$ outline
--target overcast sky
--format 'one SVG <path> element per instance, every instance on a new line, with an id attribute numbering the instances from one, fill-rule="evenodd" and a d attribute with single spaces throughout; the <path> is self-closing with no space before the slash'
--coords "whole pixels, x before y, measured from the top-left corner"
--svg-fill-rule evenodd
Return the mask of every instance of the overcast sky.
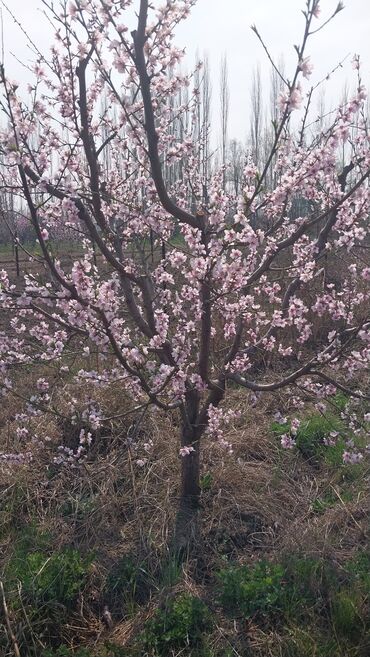
<path id="1" fill-rule="evenodd" d="M 250 25 L 256 24 L 275 59 L 284 54 L 287 72 L 291 71 L 296 59 L 292 44 L 297 43 L 302 32 L 304 20 L 301 11 L 305 5 L 305 0 L 199 0 L 190 17 L 178 30 L 177 45 L 187 47 L 189 65 L 194 59 L 196 51 L 208 53 L 212 72 L 213 92 L 213 113 L 215 120 L 217 113 L 219 66 L 222 55 L 226 52 L 228 59 L 231 101 L 230 114 L 230 136 L 244 139 L 248 129 L 249 98 L 251 75 L 256 64 L 260 62 L 264 87 L 268 87 L 269 65 L 255 35 L 250 29 Z M 327 89 L 326 100 L 328 107 L 335 104 L 346 81 L 352 84 L 354 79 L 351 61 L 353 53 L 362 55 L 364 80 L 369 87 L 370 74 L 370 0 L 345 0 L 345 8 L 323 31 L 312 37 L 307 49 L 307 55 L 311 55 L 315 68 L 311 81 L 319 80 L 339 63 L 346 55 L 350 55 L 343 68 L 334 75 Z M 46 53 L 50 44 L 51 30 L 41 12 L 41 0 L 5 0 L 41 50 Z M 8 75 L 14 78 L 25 80 L 25 73 L 10 55 L 10 50 L 23 61 L 30 57 L 24 37 L 7 13 L 3 10 L 5 52 Z M 336 8 L 337 0 L 321 0 L 322 13 L 320 20 L 324 20 Z"/>

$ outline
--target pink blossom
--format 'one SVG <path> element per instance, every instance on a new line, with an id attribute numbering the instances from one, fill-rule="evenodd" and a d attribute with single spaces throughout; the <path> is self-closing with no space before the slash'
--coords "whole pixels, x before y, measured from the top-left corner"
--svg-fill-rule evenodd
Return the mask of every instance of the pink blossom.
<path id="1" fill-rule="evenodd" d="M 318 19 L 321 13 L 321 9 L 319 5 L 319 0 L 316 0 L 313 10 L 313 16 Z"/>
<path id="2" fill-rule="evenodd" d="M 367 91 L 364 85 L 361 85 L 358 89 L 358 99 L 362 101 L 367 99 Z"/>
<path id="3" fill-rule="evenodd" d="M 311 75 L 314 67 L 313 65 L 310 61 L 310 57 L 305 57 L 304 59 L 300 60 L 299 64 L 299 68 L 302 72 L 303 76 L 308 80 Z"/>
<path id="4" fill-rule="evenodd" d="M 44 392 L 48 390 L 49 388 L 49 383 L 43 378 L 39 378 L 36 383 L 36 386 L 39 391 Z"/>
<path id="5" fill-rule="evenodd" d="M 72 17 L 74 17 L 77 13 L 77 7 L 75 3 L 71 1 L 68 5 L 68 14 Z"/>
<path id="6" fill-rule="evenodd" d="M 299 419 L 297 418 L 293 418 L 291 422 L 291 429 L 290 429 L 292 434 L 295 435 L 297 434 L 299 428 L 301 423 Z"/>
<path id="7" fill-rule="evenodd" d="M 356 54 L 355 54 L 352 59 L 351 61 L 352 65 L 352 68 L 355 70 L 359 70 L 360 68 L 360 56 Z"/>
<path id="8" fill-rule="evenodd" d="M 363 454 L 359 452 L 354 452 L 344 451 L 343 454 L 343 462 L 346 464 L 356 464 L 360 463 L 363 459 Z"/>
<path id="9" fill-rule="evenodd" d="M 285 449 L 292 449 L 295 447 L 296 443 L 294 439 L 290 436 L 287 434 L 283 434 L 281 437 L 281 446 Z"/>
<path id="10" fill-rule="evenodd" d="M 292 89 L 289 97 L 288 102 L 289 109 L 294 110 L 298 109 L 297 110 L 301 108 L 303 98 L 302 97 L 301 88 L 299 83 L 297 83 L 297 85 Z"/>
<path id="11" fill-rule="evenodd" d="M 280 424 L 286 424 L 288 420 L 286 416 L 283 415 L 280 411 L 276 411 L 274 414 L 274 420 Z"/>
<path id="12" fill-rule="evenodd" d="M 184 457 L 189 455 L 196 450 L 191 446 L 184 446 L 179 449 L 179 453 L 181 457 Z"/>

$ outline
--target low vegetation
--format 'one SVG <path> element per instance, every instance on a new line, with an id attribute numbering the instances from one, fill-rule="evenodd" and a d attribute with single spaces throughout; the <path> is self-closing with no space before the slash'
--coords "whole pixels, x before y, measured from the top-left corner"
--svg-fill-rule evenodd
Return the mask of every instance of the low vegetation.
<path id="1" fill-rule="evenodd" d="M 160 414 L 146 420 L 143 437 L 154 445 L 146 463 L 138 466 L 136 455 L 122 440 L 123 424 L 112 429 L 108 448 L 94 451 L 80 468 L 47 466 L 40 456 L 30 465 L 3 468 L 1 483 L 1 567 L 7 616 L 2 618 L 1 655 L 15 655 L 15 643 L 22 657 L 171 657 L 183 655 L 195 657 L 307 657 L 367 657 L 370 649 L 370 613 L 369 468 L 366 462 L 345 466 L 333 446 L 325 445 L 325 438 L 334 430 L 338 432 L 346 399 L 336 397 L 326 416 L 308 407 L 303 412 L 294 450 L 284 450 L 280 444 L 281 435 L 289 430 L 289 399 L 271 396 L 245 416 L 246 393 L 234 390 L 230 404 L 242 414 L 227 431 L 227 439 L 233 446 L 233 455 L 227 455 L 217 443 L 206 446 L 202 466 L 202 518 L 199 550 L 180 563 L 168 550 L 175 506 L 173 496 L 178 466 L 175 431 L 171 431 L 171 419 Z M 164 437 L 173 435 L 174 449 L 169 451 Z M 275 421 L 277 407 L 284 407 L 284 417 Z M 3 408 L 4 418 L 9 418 L 10 408 Z"/>

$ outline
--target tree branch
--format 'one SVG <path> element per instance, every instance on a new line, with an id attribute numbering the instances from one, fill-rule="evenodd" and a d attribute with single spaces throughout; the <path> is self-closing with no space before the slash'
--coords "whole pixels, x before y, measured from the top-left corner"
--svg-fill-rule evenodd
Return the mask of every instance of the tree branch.
<path id="1" fill-rule="evenodd" d="M 201 217 L 195 216 L 178 207 L 170 198 L 164 181 L 158 148 L 158 143 L 159 139 L 155 125 L 155 118 L 152 101 L 150 79 L 147 71 L 144 50 L 146 39 L 146 30 L 148 10 L 148 0 L 141 0 L 137 31 L 132 31 L 135 55 L 135 63 L 140 81 L 140 85 L 144 108 L 145 120 L 145 131 L 147 136 L 148 146 L 148 151 L 152 175 L 160 202 L 165 210 L 180 222 L 191 226 L 200 229 L 203 223 Z"/>

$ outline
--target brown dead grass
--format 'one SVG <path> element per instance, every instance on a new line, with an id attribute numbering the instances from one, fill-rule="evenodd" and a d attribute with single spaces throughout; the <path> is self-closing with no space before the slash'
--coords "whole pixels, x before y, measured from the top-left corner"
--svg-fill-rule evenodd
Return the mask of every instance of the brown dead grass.
<path id="1" fill-rule="evenodd" d="M 155 571 L 161 561 L 166 560 L 177 506 L 179 465 L 177 430 L 175 420 L 157 411 L 146 414 L 141 442 L 152 439 L 153 451 L 147 455 L 140 446 L 137 451 L 127 447 L 126 441 L 130 418 L 113 429 L 103 450 L 95 450 L 91 459 L 78 469 L 65 467 L 48 476 L 49 454 L 37 452 L 32 466 L 0 467 L 0 493 L 3 507 L 0 546 L 3 566 L 11 555 L 19 528 L 31 520 L 54 536 L 55 546 L 73 545 L 84 551 L 94 550 L 96 558 L 90 583 L 81 600 L 78 612 L 64 630 L 66 642 L 73 646 L 76 640 L 93 647 L 109 639 L 123 646 L 134 638 L 165 596 L 184 589 L 207 600 L 212 594 L 214 573 L 223 565 L 225 557 L 245 564 L 261 558 L 278 559 L 284 554 L 301 553 L 328 557 L 339 565 L 345 561 L 362 545 L 368 544 L 370 502 L 368 470 L 363 480 L 352 483 L 357 492 L 352 502 L 343 502 L 339 474 L 324 467 L 315 469 L 297 454 L 283 452 L 269 431 L 273 411 L 290 401 L 268 394 L 255 408 L 251 408 L 245 391 L 232 391 L 229 404 L 243 415 L 228 431 L 226 437 L 233 447 L 233 454 L 229 455 L 211 440 L 205 440 L 202 455 L 202 473 L 212 473 L 212 486 L 202 495 L 200 552 L 184 563 L 180 583 L 173 587 L 154 590 L 133 618 L 116 618 L 113 629 L 107 630 L 102 621 L 102 590 L 107 573 L 123 555 L 134 554 Z M 277 636 L 267 635 L 259 628 L 249 626 L 240 630 L 254 648 L 256 656 L 276 655 Z M 9 399 L 1 410 L 1 451 L 8 450 L 12 442 L 13 419 L 21 404 L 20 400 Z M 312 504 L 319 493 L 331 488 L 338 493 L 338 503 L 319 515 L 312 512 Z M 236 629 L 225 619 L 216 628 L 212 641 L 226 643 Z M 106 398 L 107 391 L 101 391 L 101 402 L 116 408 L 131 404 L 117 387 L 114 397 Z M 44 431 L 58 439 L 59 424 L 45 416 L 37 419 L 39 432 Z M 145 467 L 138 467 L 136 460 L 145 456 L 149 459 Z M 75 387 L 74 394 L 83 396 L 83 391 Z"/>

